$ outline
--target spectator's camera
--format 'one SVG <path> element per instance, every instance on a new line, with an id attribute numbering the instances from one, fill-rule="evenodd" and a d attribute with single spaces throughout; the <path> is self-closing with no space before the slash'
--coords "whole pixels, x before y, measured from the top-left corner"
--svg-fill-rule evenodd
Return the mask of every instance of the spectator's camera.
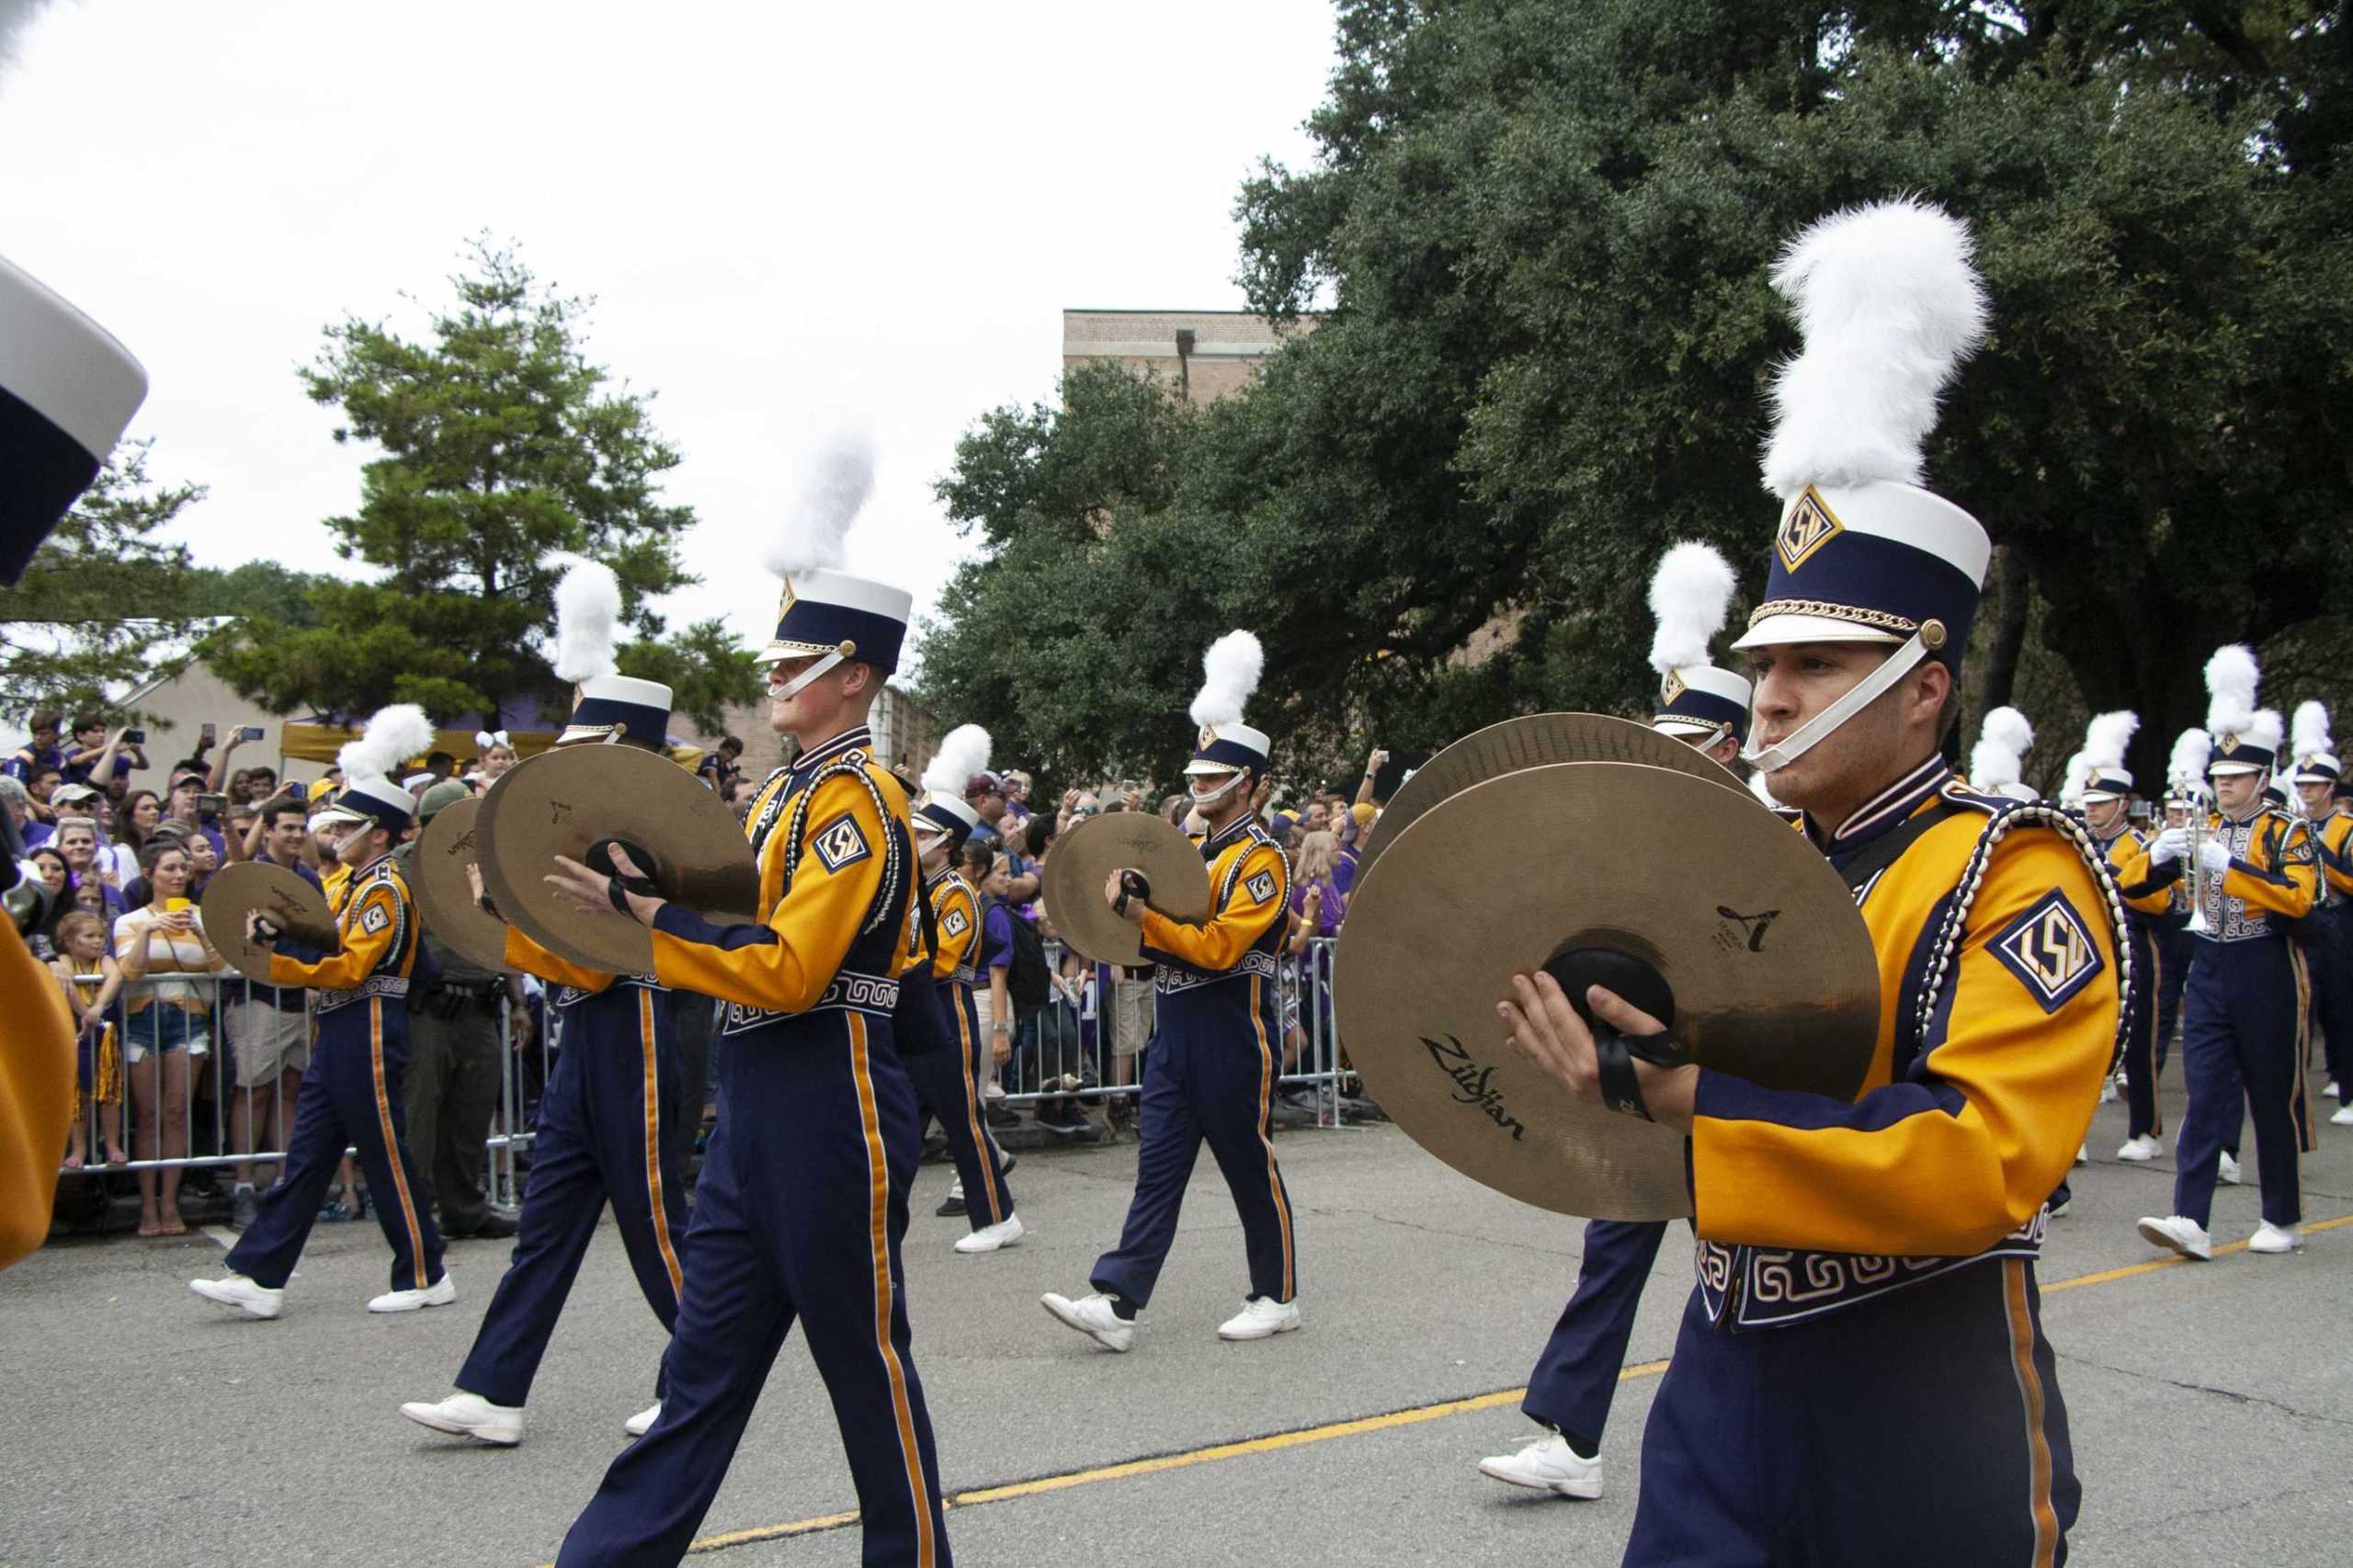
<path id="1" fill-rule="evenodd" d="M 199 813 L 217 815 L 226 810 L 228 803 L 228 796 L 219 793 L 199 793 L 196 798 L 196 805 Z"/>
<path id="2" fill-rule="evenodd" d="M 142 746 L 147 741 L 147 734 L 143 728 L 131 728 L 124 732 L 121 738 L 124 743 Z"/>
<path id="3" fill-rule="evenodd" d="M 257 725 L 240 726 L 236 733 L 236 738 L 242 744 L 256 743 L 264 739 L 265 728 Z"/>

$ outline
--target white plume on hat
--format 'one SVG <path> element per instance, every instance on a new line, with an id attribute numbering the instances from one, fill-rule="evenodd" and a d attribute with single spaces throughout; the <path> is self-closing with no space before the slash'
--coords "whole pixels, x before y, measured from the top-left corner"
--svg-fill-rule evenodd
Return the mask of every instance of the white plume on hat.
<path id="1" fill-rule="evenodd" d="M 1984 336 L 1988 312 L 1984 290 L 1971 263 L 1974 244 L 1966 225 L 1932 203 L 1905 198 L 1847 210 L 1816 222 L 1791 241 L 1774 269 L 1773 285 L 1791 304 L 1804 340 L 1802 351 L 1778 371 L 1773 392 L 1777 423 L 1763 462 L 1767 488 L 1790 501 L 1813 484 L 1852 486 L 1878 480 L 1918 485 L 1923 476 L 1922 442 L 1935 425 L 1938 395 Z"/>
<path id="2" fill-rule="evenodd" d="M 974 775 L 987 771 L 992 744 L 988 731 L 976 724 L 965 724 L 948 732 L 919 780 L 924 790 L 961 801 L 966 782 Z"/>
<path id="3" fill-rule="evenodd" d="M 1710 641 L 1723 628 L 1735 584 L 1733 572 L 1720 552 L 1706 544 L 1688 541 L 1676 544 L 1661 559 L 1649 586 L 1648 602 L 1657 622 L 1650 656 L 1651 665 L 1659 675 L 1711 662 Z"/>
<path id="4" fill-rule="evenodd" d="M 1211 727 L 1241 722 L 1245 706 L 1258 686 L 1263 670 L 1264 655 L 1260 641 L 1248 631 L 1235 630 L 1214 642 L 1202 657 L 1206 680 L 1190 706 L 1189 716 L 1196 724 Z"/>
<path id="5" fill-rule="evenodd" d="M 616 631 L 621 612 L 621 594 L 618 579 L 609 567 L 592 560 L 565 556 L 566 568 L 554 591 L 558 643 L 552 669 L 559 679 L 575 684 L 618 673 L 615 656 Z"/>
<path id="6" fill-rule="evenodd" d="M 2334 755 L 2330 713 L 2324 704 L 2315 700 L 2309 700 L 2297 705 L 2291 722 L 2291 750 L 2293 760 L 2300 763 L 2316 756 Z"/>
<path id="7" fill-rule="evenodd" d="M 2276 760 L 2285 739 L 2285 725 L 2279 713 L 2275 709 L 2256 710 L 2251 721 L 2241 733 L 2242 739 L 2254 745 L 2273 752 Z"/>
<path id="8" fill-rule="evenodd" d="M 846 538 L 850 526 L 873 493 L 875 460 L 871 437 L 863 429 L 852 428 L 836 431 L 821 443 L 800 477 L 782 528 L 768 551 L 767 563 L 771 571 L 788 578 L 818 569 L 840 569 L 847 562 Z"/>
<path id="9" fill-rule="evenodd" d="M 46 0 L 0 0 L 0 65 L 11 64 L 17 57 L 18 43 L 39 12 L 45 8 Z"/>
<path id="10" fill-rule="evenodd" d="M 2023 757 L 2034 743 L 2034 733 L 2029 720 L 2015 707 L 2003 706 L 1990 710 L 1984 720 L 1979 741 L 1972 749 L 1969 767 L 1969 785 L 1979 791 L 1993 792 L 2019 782 Z"/>
<path id="11" fill-rule="evenodd" d="M 2206 664 L 2204 676 L 2211 699 L 2205 728 L 2214 736 L 2245 733 L 2254 722 L 2260 671 L 2252 650 L 2238 643 L 2221 647 Z"/>
<path id="12" fill-rule="evenodd" d="M 2138 715 L 2126 710 L 2095 715 L 2087 723 L 2083 748 L 2070 757 L 2066 765 L 2060 800 L 2063 805 L 2079 805 L 2091 787 L 2092 778 L 2100 771 L 2122 769 L 2126 749 L 2139 726 Z"/>
<path id="13" fill-rule="evenodd" d="M 433 749 L 438 733 L 421 707 L 415 704 L 394 704 L 380 710 L 368 721 L 360 737 L 341 746 L 336 758 L 347 783 L 362 778 L 388 778 L 392 769 L 409 758 L 420 756 Z"/>
<path id="14" fill-rule="evenodd" d="M 2184 730 L 2177 737 L 2168 761 L 2168 782 L 2176 788 L 2188 789 L 2202 788 L 2212 745 L 2212 737 L 2208 731 L 2197 728 Z"/>

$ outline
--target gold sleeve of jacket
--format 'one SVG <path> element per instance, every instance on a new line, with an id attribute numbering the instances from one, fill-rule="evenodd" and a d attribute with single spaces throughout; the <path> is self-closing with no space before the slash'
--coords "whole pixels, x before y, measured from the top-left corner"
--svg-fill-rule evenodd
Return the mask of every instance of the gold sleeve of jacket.
<path id="1" fill-rule="evenodd" d="M 2321 852 L 2323 872 L 2328 885 L 2341 896 L 2353 897 L 2353 816 L 2339 813 L 2328 819 L 2315 833 Z"/>
<path id="2" fill-rule="evenodd" d="M 12 1265 L 41 1245 L 49 1231 L 58 1175 L 75 1104 L 76 1056 L 74 1028 L 57 978 L 36 959 L 11 923 L 0 922 L 0 1006 L 8 1020 L 6 1045 L 0 1049 L 0 1269 Z"/>
<path id="3" fill-rule="evenodd" d="M 932 960 L 932 974 L 938 980 L 949 979 L 962 963 L 979 935 L 979 913 L 969 887 L 959 878 L 951 878 L 940 890 L 933 902 L 934 922 L 939 949 Z M 964 929 L 952 935 L 948 927 L 951 910 L 961 915 Z"/>
<path id="4" fill-rule="evenodd" d="M 354 990 L 379 969 L 403 923 L 400 893 L 391 882 L 376 880 L 347 905 L 339 927 L 339 949 L 312 963 L 274 953 L 269 958 L 270 980 L 274 984 L 335 990 Z"/>
<path id="5" fill-rule="evenodd" d="M 2249 859 L 2234 858 L 2223 879 L 2223 895 L 2242 900 L 2250 912 L 2262 912 L 2295 921 L 2308 915 L 2318 899 L 2320 883 L 2319 858 L 2314 841 L 2304 823 L 2268 820 L 2258 824 L 2248 846 Z"/>
<path id="6" fill-rule="evenodd" d="M 1810 1094 L 1764 1089 L 1726 1074 L 1701 1071 L 1691 1141 L 1698 1235 L 1722 1243 L 1901 1256 L 1972 1256 L 2029 1221 L 2065 1173 L 2086 1131 L 2117 1034 L 2120 1005 L 2117 944 L 2094 873 L 2071 846 L 2049 831 L 2018 830 L 1992 851 L 1919 1058 L 1905 1074 L 1848 1104 Z M 1924 881 L 1906 890 L 1924 918 L 1949 884 Z"/>
<path id="7" fill-rule="evenodd" d="M 823 997 L 864 925 L 881 882 L 890 831 L 866 786 L 847 777 L 834 777 L 815 786 L 792 884 L 763 924 L 722 926 L 668 903 L 657 912 L 653 937 L 656 977 L 663 984 L 767 1011 L 802 1012 Z M 781 833 L 771 835 L 766 853 L 782 856 Z M 894 958 L 903 962 L 904 941 L 893 932 Z M 763 884 L 772 881 L 764 866 Z"/>
<path id="8" fill-rule="evenodd" d="M 612 974 L 574 965 L 543 947 L 518 927 L 510 924 L 506 926 L 505 960 L 506 966 L 552 983 L 570 986 L 586 993 L 598 993 L 608 987 L 615 978 Z"/>
<path id="9" fill-rule="evenodd" d="M 2121 896 L 2129 908 L 2143 914 L 2162 915 L 2170 907 L 2174 893 L 2174 880 L 2169 878 L 2152 883 L 2153 867 L 2145 844 L 2130 833 L 2120 833 L 2108 846 L 2108 862 Z"/>
<path id="10" fill-rule="evenodd" d="M 1206 925 L 1195 926 L 1176 922 L 1154 910 L 1146 909 L 1142 927 L 1142 947 L 1172 957 L 1204 973 L 1233 970 L 1256 943 L 1288 913 L 1288 865 L 1280 852 L 1270 846 L 1254 843 L 1245 853 L 1239 875 L 1233 876 L 1232 893 Z M 1262 900 L 1255 896 L 1251 883 L 1263 878 L 1271 878 L 1271 893 Z M 1222 875 L 1212 867 L 1213 883 Z"/>

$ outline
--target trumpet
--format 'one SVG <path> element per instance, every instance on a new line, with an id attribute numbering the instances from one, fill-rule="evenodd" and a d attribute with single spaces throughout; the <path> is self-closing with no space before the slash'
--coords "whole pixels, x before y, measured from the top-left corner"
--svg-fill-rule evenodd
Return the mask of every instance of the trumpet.
<path id="1" fill-rule="evenodd" d="M 2188 827 L 2188 853 L 2185 879 L 2191 908 L 2187 928 L 2192 934 L 2206 934 L 2212 929 L 2205 912 L 2205 874 L 2202 869 L 2200 854 L 2205 837 L 2208 810 L 2206 792 L 2202 785 L 2185 783 L 2183 789 L 2191 809 Z"/>

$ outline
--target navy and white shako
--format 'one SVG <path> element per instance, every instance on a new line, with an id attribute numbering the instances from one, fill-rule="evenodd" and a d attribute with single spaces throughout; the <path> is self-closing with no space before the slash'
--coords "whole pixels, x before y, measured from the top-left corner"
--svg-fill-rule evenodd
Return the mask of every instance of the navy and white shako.
<path id="1" fill-rule="evenodd" d="M 622 609 L 622 593 L 614 572 L 601 562 L 574 557 L 555 587 L 556 650 L 551 665 L 558 678 L 574 683 L 575 701 L 567 724 L 558 736 L 556 745 L 622 741 L 658 752 L 665 750 L 674 694 L 665 684 L 619 675 L 615 649 Z"/>
<path id="2" fill-rule="evenodd" d="M 1992 551 L 1986 530 L 1963 509 L 1923 488 L 1922 441 L 1935 424 L 1938 394 L 1984 335 L 1987 310 L 1966 226 L 1931 204 L 1900 199 L 1837 213 L 1798 236 L 1775 267 L 1774 285 L 1792 305 L 1805 337 L 1802 352 L 1781 369 L 1775 384 L 1777 423 L 1764 462 L 1767 485 L 1784 501 L 1764 594 L 1738 649 L 1836 641 L 1894 644 L 1887 660 L 1798 733 L 1748 758 L 1769 773 L 1788 766 L 1928 657 L 1960 669 Z"/>
<path id="3" fill-rule="evenodd" d="M 947 838 L 951 856 L 982 824 L 978 811 L 961 797 L 966 781 L 974 775 L 987 772 L 992 739 L 983 727 L 967 723 L 948 733 L 920 779 L 922 790 L 911 814 L 913 830 L 919 835 Z"/>
<path id="4" fill-rule="evenodd" d="M 2326 784 L 2338 787 L 2343 781 L 2343 770 L 2333 746 L 2330 712 L 2323 703 L 2309 700 L 2298 705 L 2292 715 L 2290 752 L 2295 763 L 2291 781 L 2297 784 Z"/>
<path id="5" fill-rule="evenodd" d="M 414 704 L 396 704 L 379 710 L 368 721 L 360 736 L 340 748 L 337 759 L 347 783 L 335 798 L 335 806 L 350 816 L 387 829 L 398 837 L 415 822 L 417 797 L 390 777 L 395 767 L 433 749 L 438 733 L 421 708 Z"/>
<path id="6" fill-rule="evenodd" d="M 1193 779 L 1232 775 L 1237 778 L 1263 775 L 1270 758 L 1271 742 L 1267 733 L 1242 722 L 1243 713 L 1261 677 L 1264 655 L 1257 637 L 1239 629 L 1217 640 L 1203 654 L 1204 683 L 1190 708 L 1190 717 L 1199 727 L 1195 745 L 1184 772 Z M 1196 801 L 1219 798 L 1223 790 L 1206 791 L 1195 789 Z"/>
<path id="7" fill-rule="evenodd" d="M 0 584 L 16 584 L 44 538 L 93 481 L 147 393 L 144 368 L 110 334 L 37 280 L 0 257 Z"/>
<path id="8" fill-rule="evenodd" d="M 861 431 L 838 432 L 821 448 L 801 481 L 800 491 L 767 561 L 784 581 L 775 633 L 756 656 L 767 665 L 805 657 L 816 661 L 778 694 L 788 697 L 843 662 L 861 662 L 886 675 L 898 668 L 914 600 L 910 592 L 845 572 L 847 533 L 873 490 L 873 456 L 870 444 Z"/>
<path id="9" fill-rule="evenodd" d="M 1662 733 L 1705 748 L 1727 737 L 1745 743 L 1751 703 L 1751 684 L 1745 677 L 1710 664 L 1710 641 L 1723 628 L 1734 585 L 1733 572 L 1719 552 L 1703 544 L 1686 542 L 1674 545 L 1662 558 L 1650 585 L 1649 603 L 1657 622 L 1649 662 L 1662 679 L 1652 727 Z"/>
<path id="10" fill-rule="evenodd" d="M 2269 772 L 2276 767 L 2285 731 L 2278 712 L 2255 709 L 2261 672 L 2251 649 L 2235 643 L 2218 650 L 2206 664 L 2205 677 L 2210 694 L 2207 730 L 2213 743 L 2205 768 L 2210 777 Z"/>

